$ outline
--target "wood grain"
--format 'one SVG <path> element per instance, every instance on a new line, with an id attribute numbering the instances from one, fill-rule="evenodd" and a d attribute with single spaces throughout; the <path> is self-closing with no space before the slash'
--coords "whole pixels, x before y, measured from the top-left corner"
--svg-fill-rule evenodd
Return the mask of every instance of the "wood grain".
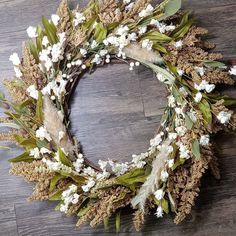
<path id="1" fill-rule="evenodd" d="M 142 67 L 137 68 L 134 72 L 130 72 L 127 65 L 118 65 L 114 66 L 110 65 L 97 70 L 94 74 L 85 76 L 80 82 L 71 101 L 71 130 L 80 140 L 87 157 L 94 161 L 103 158 L 112 158 L 126 161 L 132 153 L 138 153 L 144 151 L 148 146 L 148 141 L 153 135 L 158 126 L 165 102 L 165 89 L 155 78 L 150 71 Z M 143 235 L 147 236 L 158 235 L 166 236 L 191 235 L 197 236 L 208 235 L 234 235 L 236 231 L 236 136 L 224 135 L 219 135 L 216 140 L 219 151 L 219 159 L 222 179 L 218 182 L 208 173 L 203 180 L 202 190 L 192 213 L 184 223 L 178 226 L 172 223 L 172 215 L 158 220 L 150 214 L 142 232 L 136 233 L 132 226 L 130 214 L 126 211 L 122 213 L 122 231 L 119 235 Z M 19 177 L 8 176 L 9 164 L 6 159 L 16 156 L 21 151 L 14 149 L 8 152 L 0 150 L 0 236 L 48 236 L 101 235 L 106 236 L 115 234 L 114 219 L 111 220 L 109 232 L 104 232 L 102 226 L 92 229 L 87 225 L 79 230 L 75 228 L 76 218 L 68 218 L 53 210 L 55 203 L 49 202 L 26 203 L 26 199 L 32 191 L 33 186 L 26 183 Z M 59 2 L 58 0 L 0 0 L 0 65 L 1 77 L 9 77 L 13 75 L 12 67 L 8 60 L 10 54 L 15 51 L 20 53 L 22 41 L 26 39 L 25 31 L 28 25 L 34 25 L 40 21 L 41 15 L 49 16 L 54 13 Z M 184 9 L 193 9 L 198 24 L 209 28 L 209 37 L 217 46 L 216 52 L 222 52 L 226 59 L 236 58 L 236 0 L 184 0 Z M 235 87 L 225 91 L 235 97 Z M 85 0 L 79 2 L 83 7 L 89 1 Z M 72 5 L 78 1 L 72 0 Z M 1 85 L 1 90 L 5 89 Z"/>

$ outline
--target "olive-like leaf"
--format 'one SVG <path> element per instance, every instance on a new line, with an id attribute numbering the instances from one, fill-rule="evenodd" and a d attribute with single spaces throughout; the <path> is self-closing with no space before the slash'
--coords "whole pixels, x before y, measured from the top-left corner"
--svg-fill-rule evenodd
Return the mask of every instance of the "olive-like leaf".
<path id="1" fill-rule="evenodd" d="M 31 162 L 36 159 L 32 158 L 34 157 L 30 157 L 28 152 L 24 152 L 24 153 L 14 158 L 8 160 L 8 161 L 13 163 L 20 162 Z"/>
<path id="2" fill-rule="evenodd" d="M 164 15 L 158 20 L 163 20 L 173 15 L 180 10 L 182 3 L 182 1 L 180 0 L 171 0 L 167 1 L 167 2 L 164 7 Z"/>
<path id="3" fill-rule="evenodd" d="M 226 68 L 226 65 L 223 63 L 218 61 L 214 61 L 207 60 L 203 61 L 203 62 L 206 67 L 215 68 Z"/>
<path id="4" fill-rule="evenodd" d="M 200 148 L 199 142 L 196 138 L 194 141 L 193 139 L 192 146 L 192 152 L 193 154 L 196 158 L 198 161 L 201 157 Z"/>

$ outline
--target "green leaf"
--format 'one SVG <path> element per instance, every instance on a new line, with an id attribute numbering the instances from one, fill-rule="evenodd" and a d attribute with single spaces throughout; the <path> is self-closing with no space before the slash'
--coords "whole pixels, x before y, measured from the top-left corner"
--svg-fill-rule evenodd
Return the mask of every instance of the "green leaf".
<path id="1" fill-rule="evenodd" d="M 161 201 L 161 206 L 164 212 L 167 214 L 169 213 L 169 205 L 167 200 L 163 198 Z"/>
<path id="2" fill-rule="evenodd" d="M 148 39 L 154 42 L 164 42 L 171 41 L 172 39 L 172 38 L 166 35 L 156 31 L 151 31 L 153 32 L 146 33 L 142 39 Z"/>
<path id="3" fill-rule="evenodd" d="M 205 99 L 202 99 L 200 103 L 198 104 L 198 108 L 199 108 L 203 115 L 204 120 L 207 125 L 212 123 L 212 115 L 210 105 Z"/>
<path id="4" fill-rule="evenodd" d="M 0 91 L 0 100 L 4 100 L 5 98 L 5 94 L 4 93 Z"/>
<path id="5" fill-rule="evenodd" d="M 166 48 L 157 43 L 154 43 L 152 48 L 158 51 L 163 53 L 167 53 L 167 52 Z"/>
<path id="6" fill-rule="evenodd" d="M 54 25 L 50 23 L 46 17 L 44 15 L 42 18 L 42 21 L 45 31 L 46 34 L 50 43 L 52 44 L 56 44 L 58 42 L 58 38 L 56 34 L 56 30 Z"/>
<path id="7" fill-rule="evenodd" d="M 226 68 L 226 65 L 224 63 L 216 61 L 205 60 L 204 62 L 203 60 L 203 62 L 206 67 L 215 68 Z"/>
<path id="8" fill-rule="evenodd" d="M 102 23 L 98 23 L 95 28 L 94 37 L 94 38 L 97 43 L 101 43 L 103 40 L 104 39 L 106 38 L 107 34 L 107 30 L 103 25 Z"/>
<path id="9" fill-rule="evenodd" d="M 36 117 L 42 124 L 43 120 L 43 96 L 41 91 L 39 91 L 38 94 L 38 98 L 36 106 Z"/>
<path id="10" fill-rule="evenodd" d="M 106 219 L 105 217 L 103 221 L 104 223 L 104 229 L 105 231 L 109 230 L 109 219 L 107 216 Z"/>
<path id="11" fill-rule="evenodd" d="M 167 1 L 167 2 L 164 7 L 164 16 L 163 16 L 158 20 L 162 20 L 167 18 L 173 15 L 180 10 L 182 3 L 182 1 L 180 0 L 171 0 Z"/>
<path id="12" fill-rule="evenodd" d="M 61 196 L 63 192 L 63 190 L 60 190 L 58 191 L 53 195 L 50 197 L 49 196 L 49 200 L 54 201 L 56 201 L 61 200 Z"/>
<path id="13" fill-rule="evenodd" d="M 13 163 L 20 162 L 31 162 L 35 160 L 34 158 L 29 156 L 29 152 L 24 152 L 24 153 L 14 158 L 8 160 L 8 161 Z"/>
<path id="14" fill-rule="evenodd" d="M 186 159 L 178 157 L 174 164 L 174 167 L 173 165 L 172 170 L 174 170 L 179 166 L 185 163 Z"/>
<path id="15" fill-rule="evenodd" d="M 50 184 L 49 192 L 50 190 L 50 192 L 53 191 L 57 184 L 61 179 L 65 178 L 66 177 L 59 174 L 57 174 L 51 179 Z"/>
<path id="16" fill-rule="evenodd" d="M 14 137 L 19 146 L 23 147 L 27 149 L 27 148 L 29 149 L 37 147 L 37 143 L 35 139 L 31 138 L 23 138 L 22 136 L 18 135 L 14 135 Z"/>
<path id="17" fill-rule="evenodd" d="M 108 24 L 107 29 L 109 31 L 110 31 L 116 28 L 119 24 L 119 22 L 115 22 Z"/>
<path id="18" fill-rule="evenodd" d="M 72 163 L 61 148 L 58 148 L 58 150 L 59 158 L 62 163 L 67 166 L 72 167 Z"/>
<path id="19" fill-rule="evenodd" d="M 186 12 L 183 16 L 179 26 L 171 33 L 171 37 L 175 39 L 179 39 L 184 37 L 184 35 L 188 32 L 194 21 L 192 20 L 194 19 L 189 19 L 189 12 Z"/>
<path id="20" fill-rule="evenodd" d="M 28 46 L 30 51 L 37 63 L 39 62 L 39 53 L 37 49 L 37 48 L 32 40 L 30 40 L 30 42 L 29 40 L 27 44 Z"/>
<path id="21" fill-rule="evenodd" d="M 121 216 L 120 212 L 121 213 L 119 210 L 116 214 L 115 218 L 116 232 L 119 233 L 120 232 L 121 220 L 120 214 Z"/>
<path id="22" fill-rule="evenodd" d="M 194 141 L 193 139 L 192 146 L 192 152 L 193 154 L 196 158 L 198 161 L 201 157 L 200 148 L 199 142 L 196 138 Z"/>
<path id="23" fill-rule="evenodd" d="M 194 124 L 190 117 L 186 114 L 185 115 L 185 124 L 188 130 L 191 130 Z"/>
<path id="24" fill-rule="evenodd" d="M 141 183 L 144 183 L 148 175 L 145 173 L 145 169 L 144 168 L 142 169 L 133 169 L 131 170 L 127 173 L 116 178 L 119 184 L 123 185 L 132 189 L 135 189 L 136 186 Z"/>

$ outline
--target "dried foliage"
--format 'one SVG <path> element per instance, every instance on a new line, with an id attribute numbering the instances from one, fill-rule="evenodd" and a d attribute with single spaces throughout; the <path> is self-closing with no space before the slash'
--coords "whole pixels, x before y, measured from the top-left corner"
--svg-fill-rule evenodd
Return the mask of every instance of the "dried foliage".
<path id="1" fill-rule="evenodd" d="M 67 36 L 69 36 L 71 32 L 72 26 L 70 18 L 70 13 L 68 5 L 68 0 L 62 0 L 60 3 L 59 7 L 57 11 L 57 15 L 61 18 L 60 19 L 59 23 L 57 27 L 59 32 L 66 32 Z"/>

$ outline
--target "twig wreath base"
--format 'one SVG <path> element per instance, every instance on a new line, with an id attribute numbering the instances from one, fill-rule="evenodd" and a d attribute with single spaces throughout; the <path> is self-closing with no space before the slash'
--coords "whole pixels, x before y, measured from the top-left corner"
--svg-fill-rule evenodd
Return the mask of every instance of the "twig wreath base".
<path id="1" fill-rule="evenodd" d="M 233 85 L 234 81 L 230 75 L 236 75 L 236 66 L 229 68 L 220 61 L 222 55 L 208 52 L 213 48 L 212 43 L 202 40 L 201 36 L 207 33 L 205 29 L 195 26 L 189 13 L 180 11 L 182 0 L 166 0 L 153 8 L 149 0 L 124 1 L 108 0 L 91 1 L 84 10 L 77 7 L 73 10 L 69 9 L 67 0 L 62 0 L 56 15 L 52 15 L 50 20 L 42 17 L 42 26 L 28 27 L 27 32 L 31 39 L 23 45 L 23 58 L 21 61 L 15 52 L 9 57 L 14 66 L 15 78 L 4 82 L 12 98 L 11 102 L 1 93 L 0 99 L 1 105 L 5 110 L 6 117 L 1 119 L 1 126 L 11 127 L 10 133 L 1 133 L 1 140 L 11 140 L 25 150 L 21 155 L 10 160 L 12 164 L 11 174 L 23 176 L 27 181 L 36 183 L 35 189 L 29 200 L 45 200 L 60 201 L 56 209 L 70 215 L 78 215 L 77 227 L 88 221 L 92 227 L 104 222 L 106 228 L 111 215 L 115 215 L 117 232 L 120 228 L 121 209 L 130 205 L 134 210 L 133 220 L 136 230 L 140 230 L 146 216 L 154 207 L 157 218 L 174 211 L 176 215 L 174 221 L 177 225 L 189 214 L 199 191 L 201 177 L 209 167 L 217 178 L 219 178 L 219 170 L 211 139 L 212 135 L 220 131 L 235 130 L 236 116 L 229 107 L 236 104 L 236 100 L 216 92 L 217 84 Z M 153 71 L 159 81 L 164 84 L 168 92 L 168 102 L 157 135 L 151 140 L 149 149 L 144 153 L 133 155 L 130 161 L 123 163 L 113 160 L 101 160 L 97 163 L 93 163 L 85 158 L 80 150 L 79 142 L 71 136 L 68 130 L 68 119 L 67 108 L 73 88 L 84 73 L 93 72 L 96 67 L 113 62 L 115 60 L 126 62 L 130 71 L 141 64 Z"/>

